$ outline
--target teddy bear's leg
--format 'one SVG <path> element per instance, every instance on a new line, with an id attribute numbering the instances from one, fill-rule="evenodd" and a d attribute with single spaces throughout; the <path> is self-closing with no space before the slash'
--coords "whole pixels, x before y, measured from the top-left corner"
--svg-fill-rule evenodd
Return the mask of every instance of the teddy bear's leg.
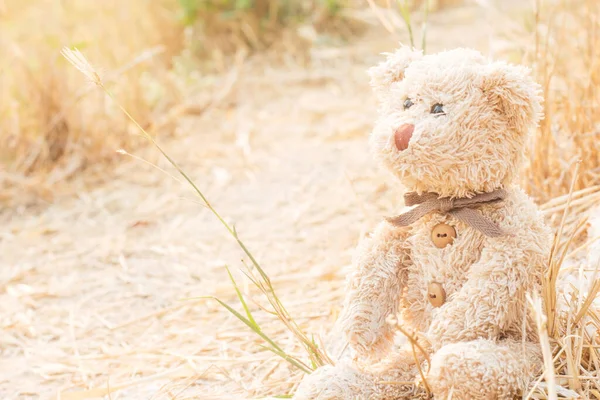
<path id="1" fill-rule="evenodd" d="M 516 394 L 526 390 L 531 379 L 535 378 L 542 368 L 542 359 L 540 346 L 536 344 L 505 340 L 498 342 L 480 339 L 475 341 L 450 344 L 443 347 L 432 356 L 431 367 L 427 380 L 436 399 L 473 400 L 487 400 L 492 399 L 505 400 L 512 400 Z"/>
<path id="2" fill-rule="evenodd" d="M 339 363 L 335 366 L 328 365 L 321 367 L 309 375 L 305 377 L 294 395 L 294 399 L 298 400 L 369 399 L 379 400 L 388 399 L 415 399 L 419 398 L 415 391 L 415 387 L 413 383 L 418 372 L 414 364 L 407 364 L 405 355 L 400 353 L 396 356 L 392 356 L 381 362 L 368 367 L 368 371 L 362 371 L 348 364 Z"/>

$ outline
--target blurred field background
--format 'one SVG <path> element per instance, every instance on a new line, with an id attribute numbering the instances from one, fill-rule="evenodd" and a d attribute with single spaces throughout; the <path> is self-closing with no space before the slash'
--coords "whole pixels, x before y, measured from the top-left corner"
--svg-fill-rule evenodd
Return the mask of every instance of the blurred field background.
<path id="1" fill-rule="evenodd" d="M 215 296 L 244 313 L 225 268 L 229 266 L 260 329 L 286 353 L 305 362 L 308 356 L 294 334 L 272 313 L 267 298 L 242 274 L 248 259 L 215 218 L 175 176 L 176 172 L 140 135 L 135 125 L 99 90 L 93 86 L 59 54 L 63 46 L 78 48 L 97 67 L 116 98 L 188 173 L 261 262 L 279 298 L 302 332 L 321 346 L 334 322 L 342 299 L 344 272 L 356 243 L 381 217 L 400 211 L 402 188 L 376 166 L 365 147 L 376 112 L 365 71 L 400 42 L 408 44 L 409 37 L 401 10 L 408 10 L 417 47 L 425 27 L 427 53 L 460 46 L 473 47 L 490 56 L 529 65 L 544 89 L 546 119 L 536 133 L 522 183 L 543 208 L 550 224 L 557 228 L 557 245 L 551 259 L 545 304 L 564 303 L 548 313 L 559 396 L 600 399 L 598 336 L 599 317 L 591 306 L 599 289 L 594 273 L 600 250 L 595 240 L 600 236 L 600 92 L 600 4 L 594 0 L 477 1 L 309 0 L 140 0 L 95 2 L 70 0 L 0 0 L 0 359 L 0 399 L 126 399 L 249 398 L 291 394 L 304 373 L 264 348 L 262 339 L 209 296 Z M 529 398 L 551 398 L 552 390 L 540 379 Z M 553 292 L 554 280 L 573 283 L 569 295 Z"/>

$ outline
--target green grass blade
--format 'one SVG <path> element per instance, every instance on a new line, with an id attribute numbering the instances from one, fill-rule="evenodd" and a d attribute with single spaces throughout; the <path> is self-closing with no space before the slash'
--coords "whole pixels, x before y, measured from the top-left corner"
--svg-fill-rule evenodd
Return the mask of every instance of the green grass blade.
<path id="1" fill-rule="evenodd" d="M 219 299 L 215 297 L 210 296 L 207 298 L 211 298 L 218 302 L 237 318 L 249 327 L 253 331 L 279 351 L 284 352 L 275 342 L 273 342 L 270 338 L 264 334 L 258 325 L 254 324 L 226 303 Z"/>
<path id="2" fill-rule="evenodd" d="M 250 322 L 255 325 L 260 329 L 259 325 L 258 325 L 254 319 L 250 310 L 248 307 L 246 302 L 233 276 L 232 275 L 230 270 L 228 266 L 225 266 L 226 269 L 232 283 L 239 299 L 245 311 L 249 321 Z"/>
<path id="3" fill-rule="evenodd" d="M 397 0 L 397 3 L 399 11 L 403 20 L 404 21 L 408 31 L 410 43 L 413 48 L 415 47 L 411 21 L 410 16 L 410 12 L 406 0 Z"/>
<path id="4" fill-rule="evenodd" d="M 310 374 L 312 371 L 309 367 L 305 365 L 301 362 L 295 358 L 282 351 L 279 351 L 275 349 L 268 346 L 260 345 L 259 347 L 265 350 L 272 352 L 290 363 L 300 369 L 304 372 L 308 374 Z"/>
<path id="5" fill-rule="evenodd" d="M 428 22 L 428 18 L 429 14 L 430 4 L 429 5 L 430 0 L 425 0 L 425 5 L 424 3 L 425 10 L 424 21 L 422 27 L 422 34 L 421 47 L 424 55 L 426 52 L 426 39 Z"/>
<path id="6" fill-rule="evenodd" d="M 310 368 L 304 365 L 297 360 L 296 360 L 285 353 L 285 351 L 263 332 L 258 325 L 254 324 L 226 303 L 219 299 L 213 296 L 209 296 L 206 298 L 210 298 L 216 301 L 229 311 L 232 314 L 250 328 L 254 332 L 269 344 L 273 347 L 262 346 L 289 362 L 293 365 L 307 373 L 310 373 Z"/>
<path id="7" fill-rule="evenodd" d="M 315 360 L 315 358 L 319 358 L 317 353 L 311 352 L 309 347 L 307 344 L 307 348 L 308 352 L 314 357 L 310 357 L 311 365 L 314 368 L 312 369 L 316 369 L 317 367 L 317 360 Z M 311 341 L 314 348 L 318 348 L 318 347 L 314 339 L 314 336 L 311 336 Z"/>
<path id="8" fill-rule="evenodd" d="M 263 287 L 260 282 L 257 281 L 249 272 L 243 271 L 241 272 L 257 287 L 262 291 L 263 291 Z"/>
<path id="9" fill-rule="evenodd" d="M 257 261 L 246 247 L 244 243 L 242 242 L 237 233 L 237 231 L 234 226 L 232 230 L 233 237 L 235 238 L 238 244 L 249 258 L 252 263 L 252 264 L 259 272 L 264 281 L 268 283 L 270 286 L 270 279 L 268 276 Z"/>

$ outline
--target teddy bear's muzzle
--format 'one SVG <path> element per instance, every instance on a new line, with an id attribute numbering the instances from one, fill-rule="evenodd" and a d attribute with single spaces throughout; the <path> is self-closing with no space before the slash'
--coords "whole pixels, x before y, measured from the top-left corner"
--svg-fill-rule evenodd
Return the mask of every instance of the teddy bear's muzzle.
<path id="1" fill-rule="evenodd" d="M 394 134 L 395 143 L 396 147 L 399 151 L 403 151 L 407 149 L 414 130 L 414 124 L 404 124 L 397 128 Z"/>

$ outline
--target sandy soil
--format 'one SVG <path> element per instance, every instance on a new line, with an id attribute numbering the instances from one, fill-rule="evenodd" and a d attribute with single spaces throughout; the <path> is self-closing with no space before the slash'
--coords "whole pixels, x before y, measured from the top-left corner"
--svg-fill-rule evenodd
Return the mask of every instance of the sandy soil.
<path id="1" fill-rule="evenodd" d="M 40 208 L 4 210 L 0 217 L 0 399 L 93 398 L 112 390 L 111 399 L 236 398 L 289 393 L 302 375 L 262 348 L 254 334 L 212 300 L 196 298 L 213 295 L 236 305 L 235 295 L 224 268 L 228 264 L 258 304 L 262 302 L 239 273 L 241 253 L 216 220 L 187 187 L 145 163 L 124 156 L 122 163 L 106 167 L 102 179 L 89 172 L 71 182 L 72 193 Z M 367 150 L 367 137 L 376 112 L 364 70 L 381 59 L 378 53 L 395 48 L 395 37 L 375 26 L 363 37 L 343 47 L 315 46 L 309 69 L 293 65 L 272 66 L 262 58 L 251 59 L 239 70 L 232 90 L 218 105 L 200 118 L 181 118 L 175 137 L 162 142 L 167 150 L 195 180 L 216 207 L 235 226 L 273 280 L 280 297 L 306 332 L 323 336 L 336 318 L 343 289 L 344 269 L 360 236 L 384 215 L 395 214 L 401 205 L 401 188 L 373 163 Z M 482 7 L 470 5 L 433 14 L 429 28 L 429 51 L 458 46 L 473 46 L 489 54 L 491 43 L 502 46 L 500 39 L 490 40 L 493 22 Z M 253 305 L 263 329 L 289 351 L 298 355 L 301 350 L 279 322 Z M 135 153 L 172 172 L 151 148 Z"/>

